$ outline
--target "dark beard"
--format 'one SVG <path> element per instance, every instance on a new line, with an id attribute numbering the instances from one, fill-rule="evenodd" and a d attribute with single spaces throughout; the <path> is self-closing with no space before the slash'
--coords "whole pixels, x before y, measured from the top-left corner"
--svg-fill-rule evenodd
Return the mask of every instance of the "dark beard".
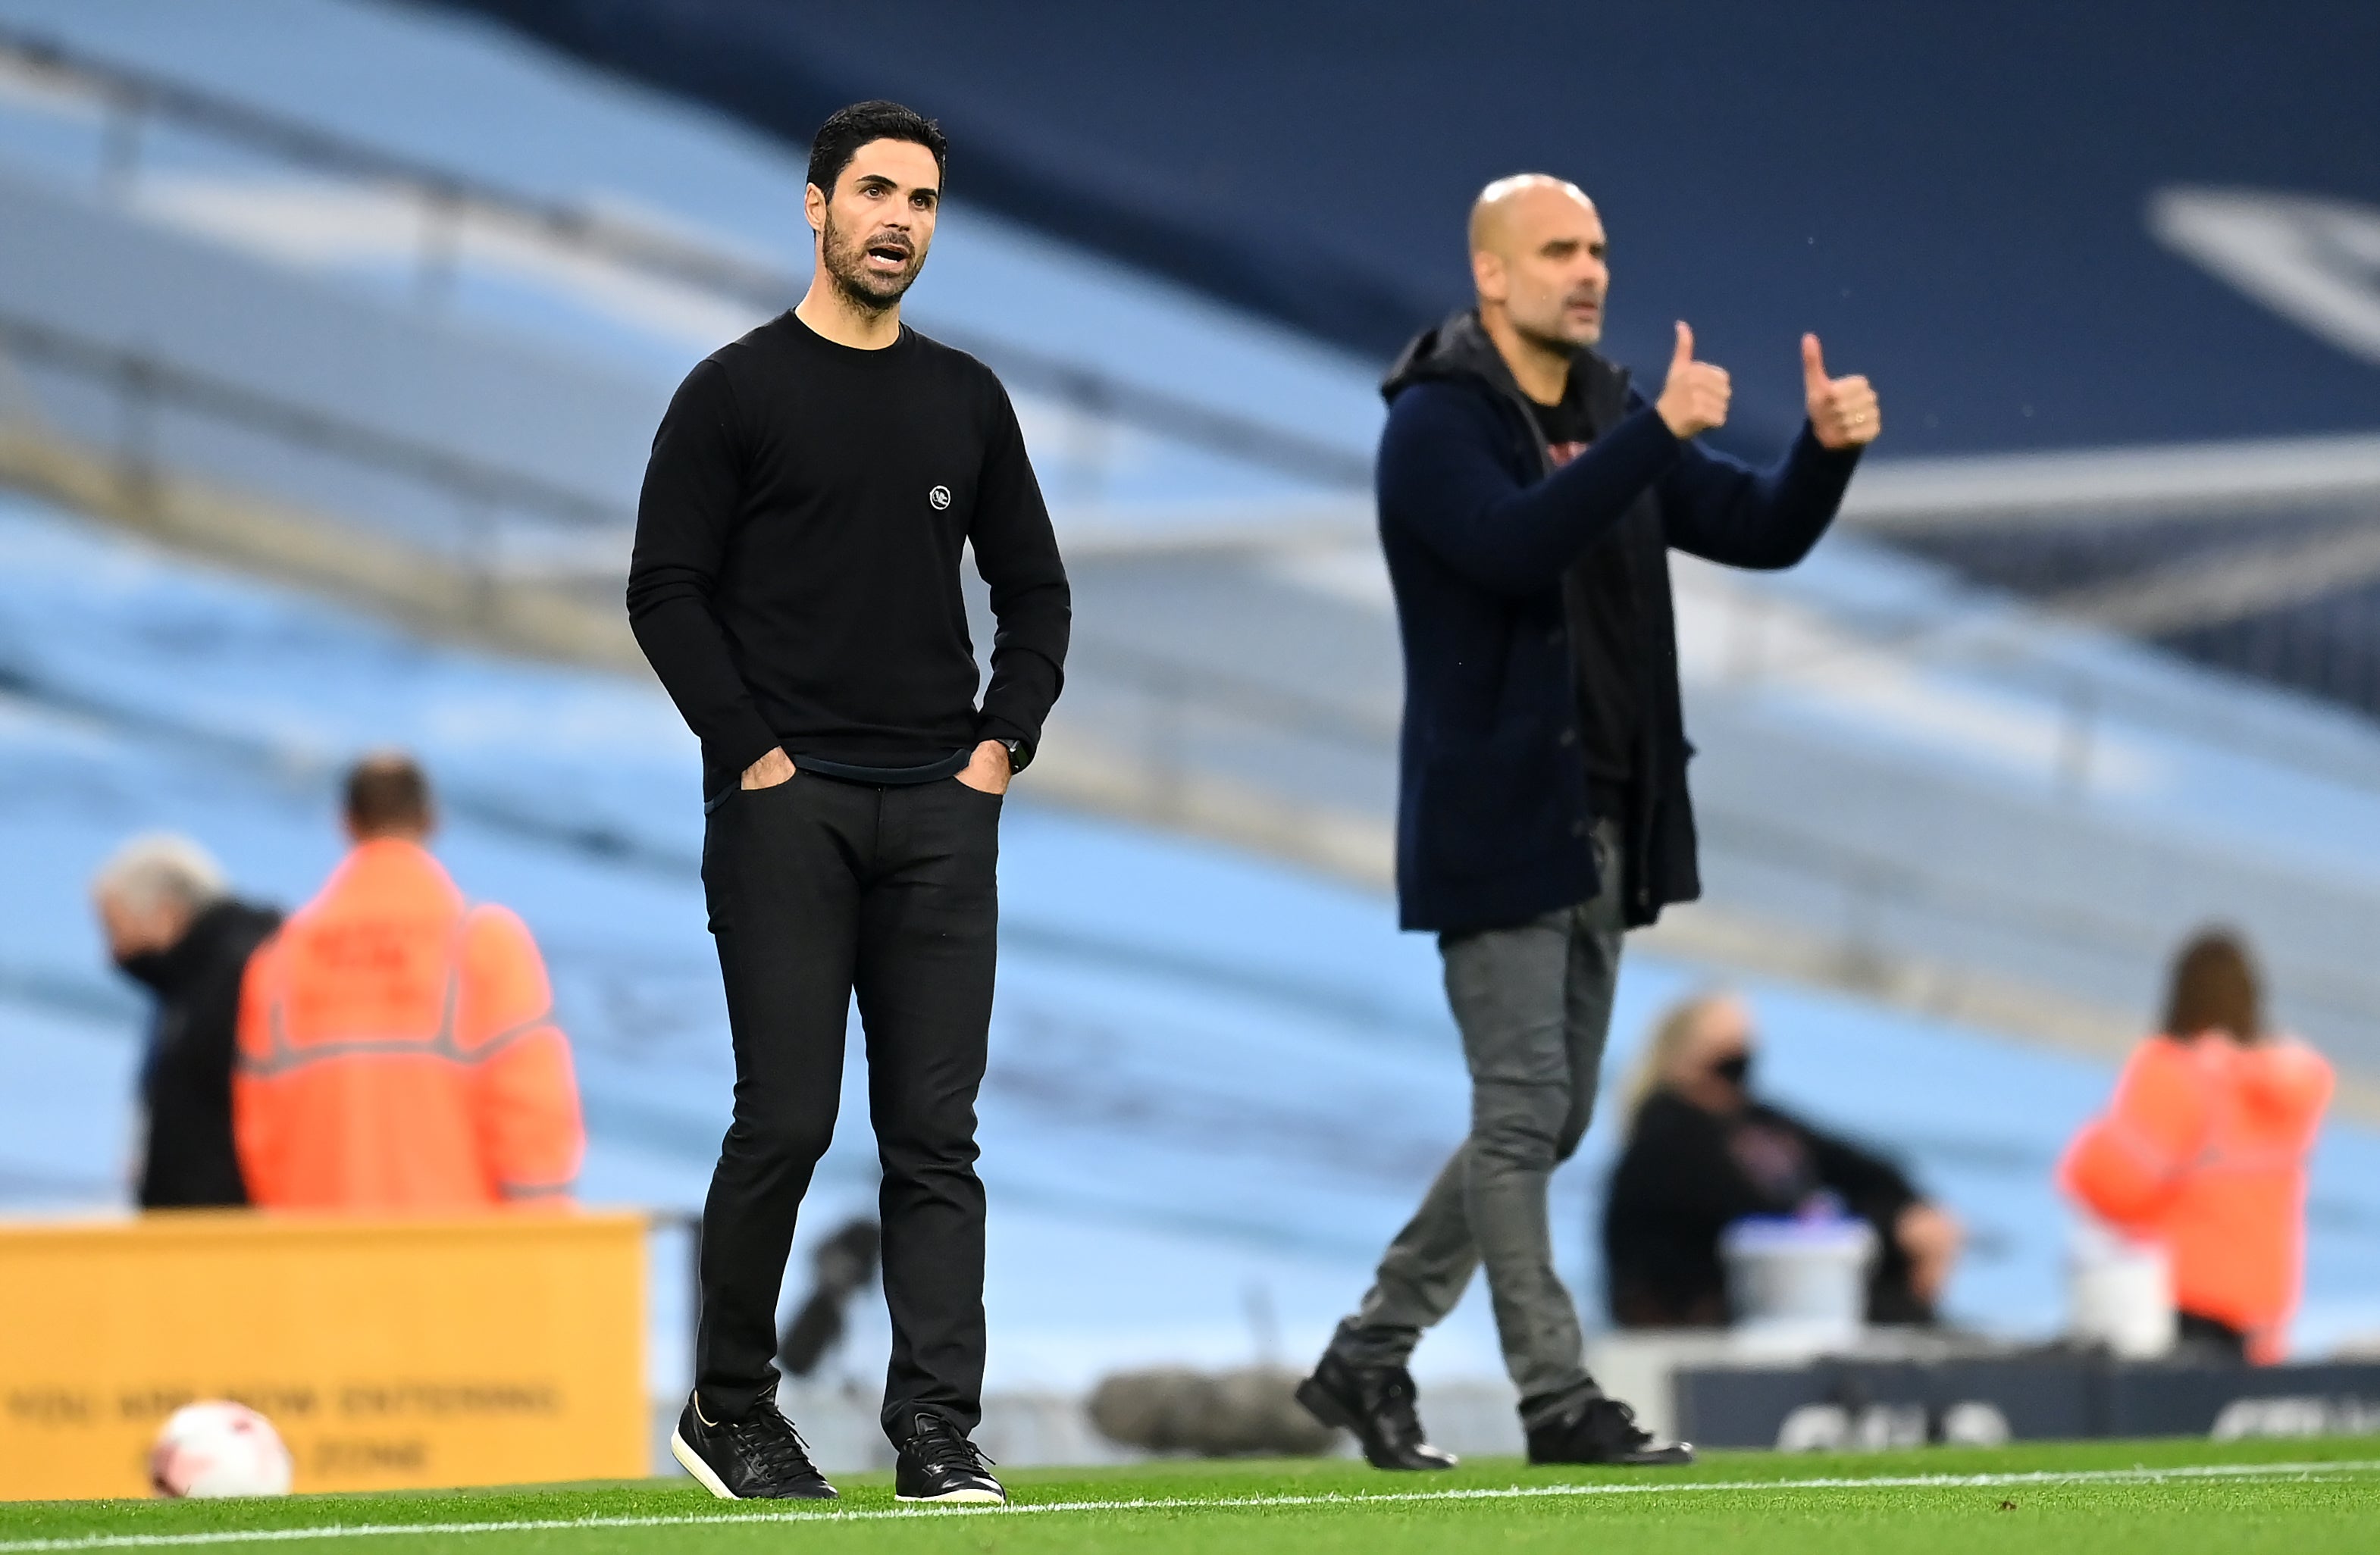
<path id="1" fill-rule="evenodd" d="M 916 279 L 920 265 L 914 248 L 908 266 L 899 275 L 882 278 L 865 270 L 866 244 L 844 234 L 830 216 L 825 223 L 820 244 L 821 261 L 837 290 L 858 310 L 880 315 L 894 307 Z"/>

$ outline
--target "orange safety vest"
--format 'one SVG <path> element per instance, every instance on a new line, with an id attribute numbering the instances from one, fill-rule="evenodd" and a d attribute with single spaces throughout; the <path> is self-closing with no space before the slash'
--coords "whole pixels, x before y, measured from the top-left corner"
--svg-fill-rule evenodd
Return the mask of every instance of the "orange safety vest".
<path id="1" fill-rule="evenodd" d="M 2069 1194 L 2107 1222 L 2168 1248 L 2179 1309 L 2221 1321 L 2246 1334 L 2251 1359 L 2278 1361 L 2301 1288 L 2308 1158 L 2335 1082 L 2329 1064 L 2310 1047 L 2288 1039 L 2244 1047 L 2216 1033 L 2188 1041 L 2156 1036 L 2139 1044 L 2123 1071 L 2110 1110 L 2081 1129 L 2059 1165 L 2059 1180 Z"/>
<path id="2" fill-rule="evenodd" d="M 584 1152 L 584 1136 L 568 1040 L 551 1018 L 551 986 L 534 942 L 516 916 L 498 906 L 469 907 L 441 865 L 417 844 L 383 837 L 357 846 L 317 895 L 251 956 L 242 986 L 234 1100 L 235 1139 L 251 1198 L 260 1207 L 443 1213 L 523 1201 L 565 1202 Z"/>

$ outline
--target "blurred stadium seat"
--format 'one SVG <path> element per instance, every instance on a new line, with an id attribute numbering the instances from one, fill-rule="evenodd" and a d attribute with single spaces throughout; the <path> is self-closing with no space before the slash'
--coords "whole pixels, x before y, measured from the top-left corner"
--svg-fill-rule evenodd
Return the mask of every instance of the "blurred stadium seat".
<path id="1" fill-rule="evenodd" d="M 0 760 L 13 793 L 0 832 L 19 886 L 0 899 L 0 1064 L 12 1077 L 0 1124 L 0 1192 L 18 1209 L 111 1200 L 136 1048 L 130 1002 L 109 983 L 85 917 L 68 908 L 91 861 L 136 821 L 187 829 L 238 862 L 243 888 L 294 900 L 334 861 L 333 786 L 338 758 L 371 738 L 403 740 L 438 772 L 449 820 L 441 850 L 468 891 L 512 903 L 539 931 L 578 1052 L 591 1137 L 586 1200 L 693 1207 L 715 1153 L 728 1063 L 697 882 L 689 743 L 660 693 L 596 675 L 429 647 L 303 598 L 185 563 L 15 500 L 0 502 L 0 617 L 8 623 Z M 1296 1344 L 1318 1338 L 1462 1120 L 1434 960 L 1426 941 L 1396 935 L 1376 894 L 1034 801 L 1015 813 L 1005 849 L 1004 979 L 985 1103 L 987 1171 L 996 1197 L 992 1293 L 1005 1382 L 1086 1383 L 1099 1367 L 1167 1355 L 1217 1363 L 1246 1358 L 1245 1286 L 1268 1285 Z M 1996 1040 L 1973 1027 L 1757 978 L 1780 1098 L 1906 1154 L 1977 1229 L 1976 1255 L 1951 1295 L 1959 1317 L 1998 1328 L 2045 1329 L 2058 1318 L 2062 1219 L 2047 1172 L 2069 1131 L 2103 1100 L 2110 1065 Z M 2380 1275 L 2380 1139 L 2338 1129 L 2317 1178 L 2312 1297 L 2330 1333 L 2371 1324 L 2368 1293 Z M 1614 1074 L 1658 1006 L 1707 971 L 1658 952 L 1632 961 L 1615 1028 Z M 846 1128 L 823 1171 L 814 1229 L 872 1201 L 875 1165 L 865 1132 Z M 1567 1267 L 1582 1266 L 1588 1206 L 1612 1147 L 1607 1118 L 1561 1186 Z M 1483 1309 L 1427 1357 L 1444 1371 L 1493 1370 Z M 659 1282 L 662 1365 L 681 1366 L 674 1273 Z M 855 1063 L 844 1106 L 855 1123 L 866 1106 Z"/>

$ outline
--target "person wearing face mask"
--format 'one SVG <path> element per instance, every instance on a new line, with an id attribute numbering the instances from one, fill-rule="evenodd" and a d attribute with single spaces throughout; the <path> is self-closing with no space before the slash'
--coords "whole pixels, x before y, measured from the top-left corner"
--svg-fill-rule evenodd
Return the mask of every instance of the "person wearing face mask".
<path id="1" fill-rule="evenodd" d="M 144 1117 L 135 1198 L 141 1209 L 237 1207 L 249 1201 L 234 1146 L 231 1092 L 241 977 L 254 949 L 281 921 L 278 910 L 237 900 L 228 894 L 224 870 L 203 847 L 187 837 L 156 832 L 128 840 L 99 869 L 91 885 L 92 901 L 115 965 L 152 994 L 154 1007 L 138 1087 Z"/>
<path id="2" fill-rule="evenodd" d="M 1903 1172 L 1890 1162 L 1753 1098 L 1749 1083 L 1757 1041 L 1749 1006 L 1730 994 L 1707 993 L 1680 1002 L 1660 1022 L 1637 1073 L 1628 1144 L 1613 1173 L 1602 1225 L 1611 1319 L 1622 1328 L 1723 1326 L 1729 1315 L 1720 1239 L 1729 1224 L 1747 1217 L 1819 1213 L 1833 1205 L 1874 1226 L 1881 1252 L 1870 1278 L 1868 1320 L 1878 1323 L 1930 1323 L 1961 1244 L 1961 1227 L 1950 1214 L 1924 1199 Z"/>

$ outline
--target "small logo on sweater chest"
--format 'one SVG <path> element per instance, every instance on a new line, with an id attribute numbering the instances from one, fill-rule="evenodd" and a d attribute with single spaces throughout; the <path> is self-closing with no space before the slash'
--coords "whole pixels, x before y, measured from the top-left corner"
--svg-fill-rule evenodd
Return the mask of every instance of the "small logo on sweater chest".
<path id="1" fill-rule="evenodd" d="M 948 509 L 952 501 L 952 493 L 948 486 L 938 484 L 929 489 L 929 500 L 931 506 L 937 510 Z"/>

